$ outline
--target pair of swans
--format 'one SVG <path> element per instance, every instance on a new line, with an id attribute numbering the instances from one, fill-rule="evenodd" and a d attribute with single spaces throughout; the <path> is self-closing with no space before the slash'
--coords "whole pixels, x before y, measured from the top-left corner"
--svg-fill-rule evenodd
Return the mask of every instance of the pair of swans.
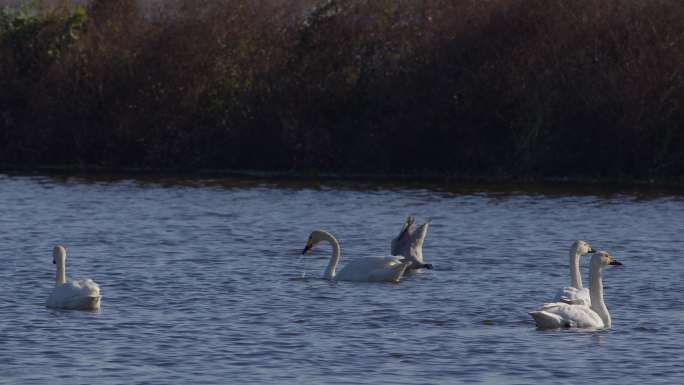
<path id="1" fill-rule="evenodd" d="M 423 263 L 422 246 L 427 233 L 429 222 L 416 229 L 414 217 L 408 217 L 398 236 L 391 241 L 391 257 L 368 257 L 356 259 L 348 263 L 337 273 L 336 269 L 340 259 L 341 251 L 339 243 L 333 235 L 326 231 L 316 230 L 311 233 L 301 254 L 305 254 L 321 241 L 328 242 L 332 247 L 332 255 L 324 274 L 324 279 L 333 280 L 363 282 L 399 282 L 407 271 L 423 268 L 431 269 L 433 265 Z"/>
<path id="2" fill-rule="evenodd" d="M 604 301 L 603 294 L 602 269 L 606 266 L 623 264 L 604 251 L 595 252 L 585 241 L 576 241 L 571 248 L 570 255 L 570 263 L 571 287 L 563 288 L 559 294 L 558 302 L 545 304 L 538 310 L 529 313 L 539 328 L 544 329 L 567 328 L 590 328 L 595 329 L 610 328 L 612 323 L 610 315 Z M 589 276 L 590 285 L 589 290 L 583 288 L 579 268 L 579 260 L 581 256 L 589 253 L 594 253 L 591 258 Z"/>
<path id="3" fill-rule="evenodd" d="M 100 308 L 101 298 L 99 286 L 95 282 L 90 279 L 67 281 L 66 276 L 66 266 L 67 251 L 65 247 L 61 245 L 56 245 L 53 250 L 53 262 L 56 266 L 56 284 L 49 296 L 46 305 L 50 308 L 77 310 L 96 310 Z"/>

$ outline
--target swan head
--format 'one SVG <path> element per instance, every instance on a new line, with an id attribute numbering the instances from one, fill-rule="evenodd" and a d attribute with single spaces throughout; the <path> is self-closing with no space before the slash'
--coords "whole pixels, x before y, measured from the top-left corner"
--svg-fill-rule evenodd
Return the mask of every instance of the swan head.
<path id="1" fill-rule="evenodd" d="M 62 263 L 66 260 L 67 255 L 67 251 L 65 247 L 62 245 L 58 245 L 54 247 L 53 252 L 53 264 Z"/>
<path id="2" fill-rule="evenodd" d="M 589 243 L 583 240 L 577 240 L 572 244 L 571 249 L 573 252 L 573 254 L 584 255 L 594 253 L 596 252 L 590 245 Z"/>
<path id="3" fill-rule="evenodd" d="M 605 251 L 599 251 L 592 255 L 590 262 L 591 266 L 595 266 L 604 267 L 610 265 L 622 265 L 622 263 L 617 260 Z"/>
<path id="4" fill-rule="evenodd" d="M 323 240 L 328 240 L 332 237 L 330 234 L 324 231 L 320 230 L 316 230 L 311 233 L 303 250 L 301 254 L 305 254 L 308 252 L 318 243 Z"/>

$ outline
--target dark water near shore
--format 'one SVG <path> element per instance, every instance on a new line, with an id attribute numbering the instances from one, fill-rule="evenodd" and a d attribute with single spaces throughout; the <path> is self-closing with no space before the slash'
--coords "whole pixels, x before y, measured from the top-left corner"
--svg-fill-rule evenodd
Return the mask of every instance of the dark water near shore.
<path id="1" fill-rule="evenodd" d="M 360 384 L 482 383 L 487 384 L 572 383 L 668 384 L 684 382 L 684 196 L 672 191 L 589 187 L 439 186 L 357 183 L 290 183 L 227 179 L 183 180 L 163 178 L 125 179 L 0 176 L 0 230 L 2 295 L 0 299 L 0 384 L 179 384 L 198 383 Z M 557 290 L 568 283 L 567 251 L 574 239 L 586 239 L 597 249 L 607 250 L 626 265 L 605 270 L 606 302 L 613 319 L 613 329 L 604 331 L 537 331 L 526 312 L 553 298 Z M 311 229 L 327 229 L 341 241 L 343 264 L 359 256 L 384 255 L 407 214 L 433 219 L 423 253 L 436 269 L 407 277 L 399 284 L 331 283 L 320 279 L 331 250 L 323 245 L 311 256 L 298 256 Z M 104 298 L 101 312 L 53 311 L 43 306 L 54 280 L 51 251 L 56 242 L 68 246 L 67 274 L 73 278 L 92 278 L 101 286 Z M 582 261 L 585 282 L 587 260 Z"/>

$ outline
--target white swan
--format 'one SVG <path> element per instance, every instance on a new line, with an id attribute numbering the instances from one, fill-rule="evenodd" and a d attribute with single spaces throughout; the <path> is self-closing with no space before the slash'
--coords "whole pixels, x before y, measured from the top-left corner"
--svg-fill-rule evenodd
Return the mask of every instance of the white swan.
<path id="1" fill-rule="evenodd" d="M 315 230 L 310 235 L 302 254 L 306 253 L 310 250 L 318 243 L 322 241 L 326 241 L 330 243 L 332 247 L 332 256 L 324 274 L 324 279 L 335 280 L 365 282 L 399 282 L 410 262 L 406 261 L 401 257 L 369 257 L 356 259 L 348 263 L 336 274 L 336 268 L 340 259 L 340 247 L 339 243 L 330 233 L 320 230 Z"/>
<path id="2" fill-rule="evenodd" d="M 603 288 L 601 272 L 604 266 L 611 265 L 622 265 L 606 252 L 602 251 L 591 256 L 589 277 L 590 285 L 591 306 L 585 305 L 575 305 L 562 302 L 544 304 L 540 310 L 530 312 L 538 327 L 543 329 L 554 328 L 611 328 L 611 318 L 603 298 Z"/>
<path id="3" fill-rule="evenodd" d="M 101 297 L 98 285 L 90 279 L 87 279 L 67 282 L 66 277 L 65 265 L 67 254 L 66 248 L 61 245 L 56 245 L 53 250 L 53 263 L 57 266 L 56 284 L 53 290 L 48 297 L 46 305 L 50 308 L 85 310 L 96 310 L 100 308 Z"/>
<path id="4" fill-rule="evenodd" d="M 590 305 L 591 301 L 588 289 L 583 287 L 580 269 L 580 257 L 587 254 L 596 252 L 586 241 L 580 240 L 576 240 L 571 246 L 569 254 L 569 265 L 571 282 L 571 286 L 561 289 L 556 298 L 557 301 L 572 304 L 579 304 Z"/>
<path id="5" fill-rule="evenodd" d="M 423 244 L 426 237 L 429 226 L 429 221 L 417 228 L 415 224 L 415 218 L 408 216 L 403 226 L 399 233 L 391 242 L 391 256 L 402 256 L 408 261 L 412 262 L 407 269 L 408 270 L 423 268 L 431 269 L 433 264 L 425 264 L 422 251 Z"/>

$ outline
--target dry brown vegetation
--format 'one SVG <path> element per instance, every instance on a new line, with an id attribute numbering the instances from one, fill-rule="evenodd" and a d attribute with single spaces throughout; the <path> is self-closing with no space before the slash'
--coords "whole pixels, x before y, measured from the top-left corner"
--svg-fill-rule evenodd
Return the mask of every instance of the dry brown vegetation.
<path id="1" fill-rule="evenodd" d="M 65 165 L 191 169 L 196 168 L 436 173 L 465 176 L 568 176 L 644 178 L 684 177 L 684 4 L 679 0 L 459 0 L 389 1 L 181 0 L 174 7 L 140 6 L 136 0 L 93 0 L 81 14 L 69 1 L 29 16 L 5 11 L 0 28 L 0 162 L 16 165 Z"/>

